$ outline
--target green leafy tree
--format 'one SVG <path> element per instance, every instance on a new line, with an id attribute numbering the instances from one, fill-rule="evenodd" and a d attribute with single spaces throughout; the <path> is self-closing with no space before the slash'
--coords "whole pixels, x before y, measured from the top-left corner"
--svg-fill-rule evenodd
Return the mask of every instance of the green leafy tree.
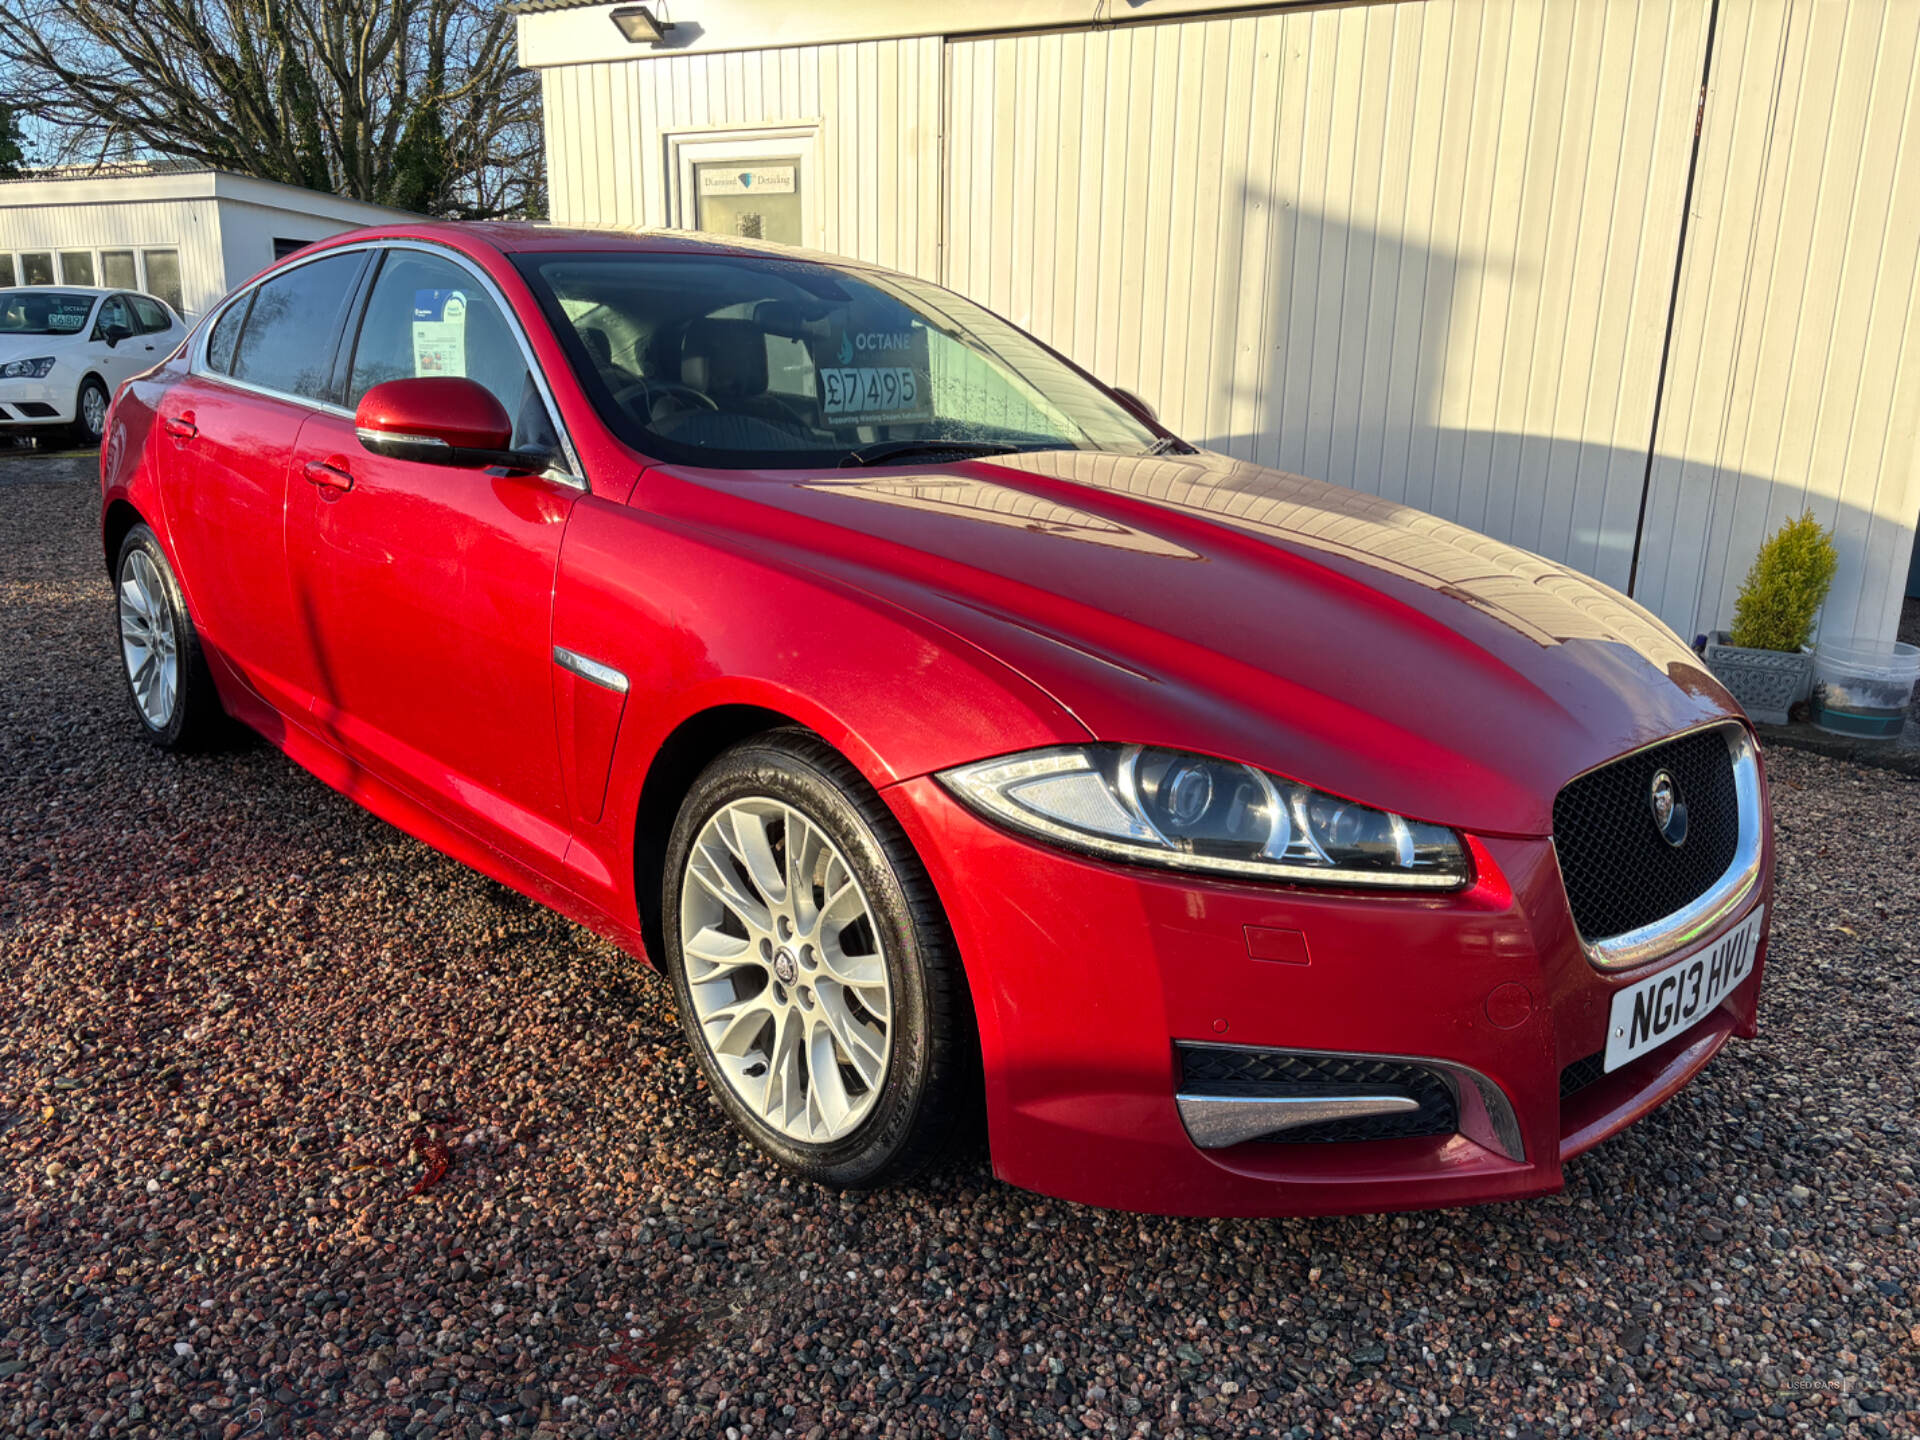
<path id="1" fill-rule="evenodd" d="M 1796 653 L 1809 641 L 1815 616 L 1826 597 L 1837 568 L 1837 554 L 1829 534 L 1809 511 L 1786 523 L 1760 547 L 1739 593 L 1729 638 L 1735 646 Z"/>
<path id="2" fill-rule="evenodd" d="M 63 137 L 58 160 L 83 162 L 131 152 L 181 159 L 423 213 L 460 218 L 541 215 L 546 209 L 538 79 L 516 64 L 513 18 L 497 0 L 146 0 L 131 9 L 125 0 L 0 0 L 0 101 L 37 118 Z"/>
<path id="3" fill-rule="evenodd" d="M 11 106 L 0 102 L 0 179 L 19 176 L 29 161 L 26 141 L 21 131 L 19 116 Z"/>

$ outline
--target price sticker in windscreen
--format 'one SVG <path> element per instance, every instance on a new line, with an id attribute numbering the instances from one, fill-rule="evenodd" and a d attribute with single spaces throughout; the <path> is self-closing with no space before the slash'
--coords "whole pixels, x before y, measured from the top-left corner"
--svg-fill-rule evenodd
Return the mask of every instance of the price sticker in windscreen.
<path id="1" fill-rule="evenodd" d="M 915 327 L 900 331 L 851 331 L 841 336 L 836 365 L 820 367 L 818 388 L 825 418 L 830 425 L 865 423 L 912 423 L 932 420 L 927 334 L 923 328 Z"/>

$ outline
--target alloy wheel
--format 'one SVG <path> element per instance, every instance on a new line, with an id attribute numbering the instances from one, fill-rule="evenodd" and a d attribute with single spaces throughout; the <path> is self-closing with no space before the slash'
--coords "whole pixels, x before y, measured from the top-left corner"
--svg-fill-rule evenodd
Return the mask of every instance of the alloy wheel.
<path id="1" fill-rule="evenodd" d="M 686 981 L 698 1029 L 730 1090 L 761 1122 L 790 1139 L 819 1145 L 845 1138 L 865 1120 L 885 1085 L 893 1035 L 891 986 L 873 910 L 847 860 L 820 827 L 788 803 L 769 797 L 744 797 L 725 804 L 704 823 L 686 860 L 679 917 Z"/>
<path id="2" fill-rule="evenodd" d="M 108 399 L 98 386 L 89 384 L 83 391 L 81 398 L 81 420 L 88 435 L 98 440 L 103 434 L 108 406 Z"/>
<path id="3" fill-rule="evenodd" d="M 164 730 L 172 718 L 179 686 L 178 636 L 173 610 L 157 566 L 143 550 L 131 549 L 122 568 L 118 596 L 118 610 L 123 656 L 137 704 L 146 722 L 155 730 Z"/>

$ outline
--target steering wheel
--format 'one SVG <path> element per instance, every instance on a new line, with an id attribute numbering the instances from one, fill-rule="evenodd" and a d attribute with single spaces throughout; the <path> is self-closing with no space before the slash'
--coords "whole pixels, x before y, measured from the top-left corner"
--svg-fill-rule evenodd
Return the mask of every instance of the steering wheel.
<path id="1" fill-rule="evenodd" d="M 668 381 L 651 381 L 643 378 L 613 390 L 614 402 L 631 414 L 638 414 L 627 401 L 638 394 L 645 397 L 645 415 L 640 417 L 650 424 L 653 420 L 655 397 L 670 398 L 682 403 L 686 409 L 718 411 L 719 405 L 704 392 L 683 383 Z"/>

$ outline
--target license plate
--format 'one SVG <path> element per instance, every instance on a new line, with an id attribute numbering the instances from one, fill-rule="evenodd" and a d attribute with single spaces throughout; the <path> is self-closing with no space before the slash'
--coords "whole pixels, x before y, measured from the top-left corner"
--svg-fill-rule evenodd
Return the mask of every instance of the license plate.
<path id="1" fill-rule="evenodd" d="M 1686 1030 L 1712 1012 L 1722 999 L 1751 973 L 1763 919 L 1762 907 L 1755 909 L 1741 925 L 1711 945 L 1666 970 L 1618 992 L 1612 1001 L 1604 1068 L 1609 1073 Z"/>

